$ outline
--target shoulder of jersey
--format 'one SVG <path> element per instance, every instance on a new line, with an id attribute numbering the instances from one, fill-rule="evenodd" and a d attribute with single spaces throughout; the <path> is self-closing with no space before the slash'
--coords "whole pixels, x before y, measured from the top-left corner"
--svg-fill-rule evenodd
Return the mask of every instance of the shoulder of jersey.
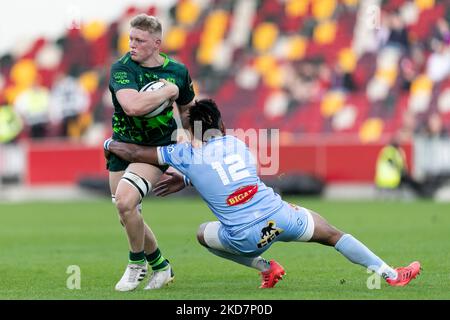
<path id="1" fill-rule="evenodd" d="M 185 65 L 183 63 L 176 60 L 168 56 L 169 62 L 169 63 L 173 63 L 177 65 L 182 66 L 184 69 L 185 67 Z"/>
<path id="2" fill-rule="evenodd" d="M 134 63 L 134 62 L 131 58 L 131 56 L 129 52 L 127 53 L 117 60 L 115 64 L 129 65 Z"/>

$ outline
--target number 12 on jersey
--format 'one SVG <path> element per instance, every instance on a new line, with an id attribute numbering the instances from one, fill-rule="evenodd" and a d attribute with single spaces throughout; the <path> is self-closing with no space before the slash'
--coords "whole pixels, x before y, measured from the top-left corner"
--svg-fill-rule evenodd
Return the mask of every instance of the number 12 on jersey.
<path id="1" fill-rule="evenodd" d="M 250 176 L 250 174 L 246 167 L 245 163 L 240 155 L 236 154 L 232 154 L 224 158 L 224 163 L 228 166 L 225 168 L 220 162 L 216 161 L 211 163 L 212 168 L 217 172 L 221 180 L 224 185 L 228 185 L 230 182 L 230 177 L 232 181 L 236 181 Z"/>

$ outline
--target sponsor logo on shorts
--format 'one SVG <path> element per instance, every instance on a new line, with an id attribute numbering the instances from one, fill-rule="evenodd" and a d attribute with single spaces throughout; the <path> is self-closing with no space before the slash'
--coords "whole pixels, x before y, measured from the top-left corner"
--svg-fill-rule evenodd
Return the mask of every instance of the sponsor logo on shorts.
<path id="1" fill-rule="evenodd" d="M 261 229 L 261 239 L 258 243 L 256 247 L 261 248 L 267 245 L 271 242 L 279 235 L 284 231 L 283 229 L 276 227 L 276 225 L 275 221 L 270 220 L 272 221 L 268 221 L 267 226 Z"/>
<path id="2" fill-rule="evenodd" d="M 228 197 L 226 201 L 228 206 L 233 206 L 245 203 L 252 199 L 258 190 L 258 186 L 256 185 L 248 185 L 250 186 L 245 186 L 238 189 L 229 196 Z"/>

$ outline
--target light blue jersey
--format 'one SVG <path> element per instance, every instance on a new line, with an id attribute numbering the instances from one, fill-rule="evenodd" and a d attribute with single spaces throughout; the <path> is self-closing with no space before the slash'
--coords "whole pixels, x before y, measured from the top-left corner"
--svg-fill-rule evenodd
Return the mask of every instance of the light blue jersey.
<path id="1" fill-rule="evenodd" d="M 281 208 L 285 205 L 280 196 L 262 182 L 257 175 L 256 161 L 247 146 L 240 140 L 232 136 L 213 137 L 201 147 L 196 148 L 189 143 L 171 145 L 158 148 L 158 155 L 160 164 L 167 164 L 175 168 L 188 177 L 214 214 L 231 235 L 266 218 Z"/>

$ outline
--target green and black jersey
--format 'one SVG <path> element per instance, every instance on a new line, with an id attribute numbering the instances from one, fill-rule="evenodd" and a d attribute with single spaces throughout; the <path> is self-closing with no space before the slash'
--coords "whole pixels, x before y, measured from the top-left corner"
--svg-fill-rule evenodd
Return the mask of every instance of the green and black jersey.
<path id="1" fill-rule="evenodd" d="M 120 89 L 134 89 L 138 91 L 148 83 L 160 79 L 164 79 L 177 85 L 179 89 L 179 96 L 176 102 L 180 105 L 185 105 L 191 102 L 195 96 L 191 79 L 186 67 L 181 63 L 169 58 L 166 54 L 160 53 L 165 59 L 163 65 L 155 67 L 143 67 L 132 60 L 129 52 L 112 65 L 109 86 L 109 90 L 111 91 L 113 104 L 115 109 L 112 121 L 113 133 L 113 138 L 120 141 L 145 145 L 166 145 L 172 143 L 171 138 L 173 132 L 176 128 L 176 123 L 173 117 L 173 112 L 172 107 L 168 108 L 156 117 L 148 118 L 140 116 L 136 117 L 127 116 L 117 99 L 116 94 Z"/>

